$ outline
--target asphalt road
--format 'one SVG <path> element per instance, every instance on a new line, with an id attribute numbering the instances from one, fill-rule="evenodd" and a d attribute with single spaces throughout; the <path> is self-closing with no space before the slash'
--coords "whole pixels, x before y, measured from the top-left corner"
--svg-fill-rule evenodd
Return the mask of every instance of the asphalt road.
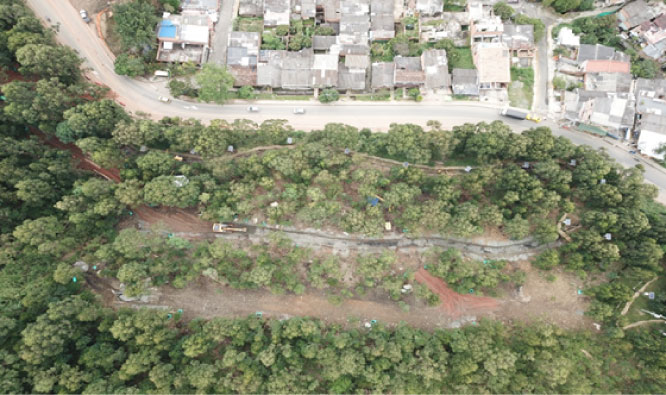
<path id="1" fill-rule="evenodd" d="M 87 25 L 82 21 L 78 12 L 67 2 L 60 0 L 26 0 L 37 16 L 45 20 L 48 16 L 53 24 L 59 23 L 58 40 L 76 50 L 85 61 L 84 66 L 90 69 L 89 77 L 108 86 L 117 96 L 117 100 L 132 112 L 144 112 L 157 119 L 165 116 L 192 117 L 206 122 L 215 119 L 233 120 L 243 118 L 259 122 L 269 119 L 286 119 L 296 129 L 309 130 L 319 128 L 330 122 L 338 122 L 360 127 L 367 127 L 377 131 L 386 130 L 391 123 L 410 123 L 425 125 L 428 120 L 440 121 L 445 128 L 466 123 L 488 122 L 503 120 L 518 132 L 536 125 L 527 121 L 516 121 L 500 116 L 498 108 L 481 103 L 467 102 L 435 103 L 385 102 L 366 103 L 346 102 L 324 105 L 314 102 L 257 102 L 260 112 L 248 113 L 246 104 L 228 104 L 223 106 L 174 100 L 169 104 L 158 101 L 159 92 L 157 85 L 116 75 L 113 70 L 113 56 L 98 36 L 93 24 Z M 595 148 L 603 148 L 622 165 L 629 167 L 634 166 L 638 160 L 646 167 L 645 179 L 660 188 L 660 201 L 666 204 L 666 171 L 652 162 L 643 160 L 629 153 L 627 147 L 615 142 L 560 128 L 554 122 L 544 121 L 540 125 L 550 127 L 555 135 L 567 137 L 576 144 L 586 144 Z M 302 115 L 293 114 L 294 107 L 303 107 L 307 112 Z"/>

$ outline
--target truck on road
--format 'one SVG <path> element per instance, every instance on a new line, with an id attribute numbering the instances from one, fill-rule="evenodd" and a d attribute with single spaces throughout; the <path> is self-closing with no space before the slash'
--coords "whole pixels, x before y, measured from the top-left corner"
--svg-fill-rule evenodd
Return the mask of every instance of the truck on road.
<path id="1" fill-rule="evenodd" d="M 527 110 L 509 107 L 505 107 L 501 112 L 501 115 L 512 118 L 520 120 L 524 120 L 528 118 L 529 117 L 529 113 Z"/>

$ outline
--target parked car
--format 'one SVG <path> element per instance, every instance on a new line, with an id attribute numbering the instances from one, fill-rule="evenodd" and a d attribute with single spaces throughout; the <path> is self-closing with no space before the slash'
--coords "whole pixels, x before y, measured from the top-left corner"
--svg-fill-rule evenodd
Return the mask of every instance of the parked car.
<path id="1" fill-rule="evenodd" d="M 168 97 L 163 96 L 159 96 L 158 99 L 160 101 L 166 103 L 170 103 L 171 101 L 172 100 Z"/>
<path id="2" fill-rule="evenodd" d="M 248 112 L 259 112 L 259 107 L 255 106 L 250 106 L 247 108 Z"/>
<path id="3" fill-rule="evenodd" d="M 293 113 L 296 114 L 305 114 L 305 109 L 303 108 L 294 108 Z"/>
<path id="4" fill-rule="evenodd" d="M 537 123 L 541 122 L 541 118 L 535 115 L 531 114 L 529 114 L 525 119 L 532 121 L 536 123 Z"/>
<path id="5" fill-rule="evenodd" d="M 85 9 L 81 9 L 80 11 L 80 15 L 83 20 L 87 23 L 90 23 L 91 21 L 86 10 Z"/>

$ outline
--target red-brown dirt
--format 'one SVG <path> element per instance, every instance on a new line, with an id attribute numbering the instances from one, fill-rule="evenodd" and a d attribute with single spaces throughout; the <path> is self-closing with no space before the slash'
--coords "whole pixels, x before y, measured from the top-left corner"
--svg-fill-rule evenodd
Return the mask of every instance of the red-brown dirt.
<path id="1" fill-rule="evenodd" d="M 450 289 L 446 283 L 442 280 L 429 274 L 425 269 L 421 268 L 415 274 L 415 280 L 427 286 L 433 292 L 440 296 L 441 303 L 440 307 L 449 315 L 453 317 L 459 317 L 464 314 L 468 315 L 472 313 L 488 312 L 498 309 L 500 304 L 499 301 L 494 298 L 460 294 Z"/>
<path id="2" fill-rule="evenodd" d="M 44 143 L 56 148 L 63 150 L 68 150 L 72 155 L 72 157 L 78 160 L 77 167 L 94 172 L 109 180 L 116 182 L 121 182 L 119 169 L 106 169 L 101 167 L 92 161 L 74 144 L 66 144 L 54 137 L 49 136 L 35 128 L 31 128 L 31 132 L 39 138 Z"/>

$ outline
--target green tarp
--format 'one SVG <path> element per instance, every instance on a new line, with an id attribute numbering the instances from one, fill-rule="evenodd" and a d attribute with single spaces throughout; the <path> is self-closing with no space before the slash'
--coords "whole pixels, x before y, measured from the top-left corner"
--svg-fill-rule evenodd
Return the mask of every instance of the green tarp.
<path id="1" fill-rule="evenodd" d="M 598 135 L 603 137 L 607 135 L 606 131 L 598 127 L 587 124 L 581 123 L 577 126 L 578 131 L 586 132 Z"/>

